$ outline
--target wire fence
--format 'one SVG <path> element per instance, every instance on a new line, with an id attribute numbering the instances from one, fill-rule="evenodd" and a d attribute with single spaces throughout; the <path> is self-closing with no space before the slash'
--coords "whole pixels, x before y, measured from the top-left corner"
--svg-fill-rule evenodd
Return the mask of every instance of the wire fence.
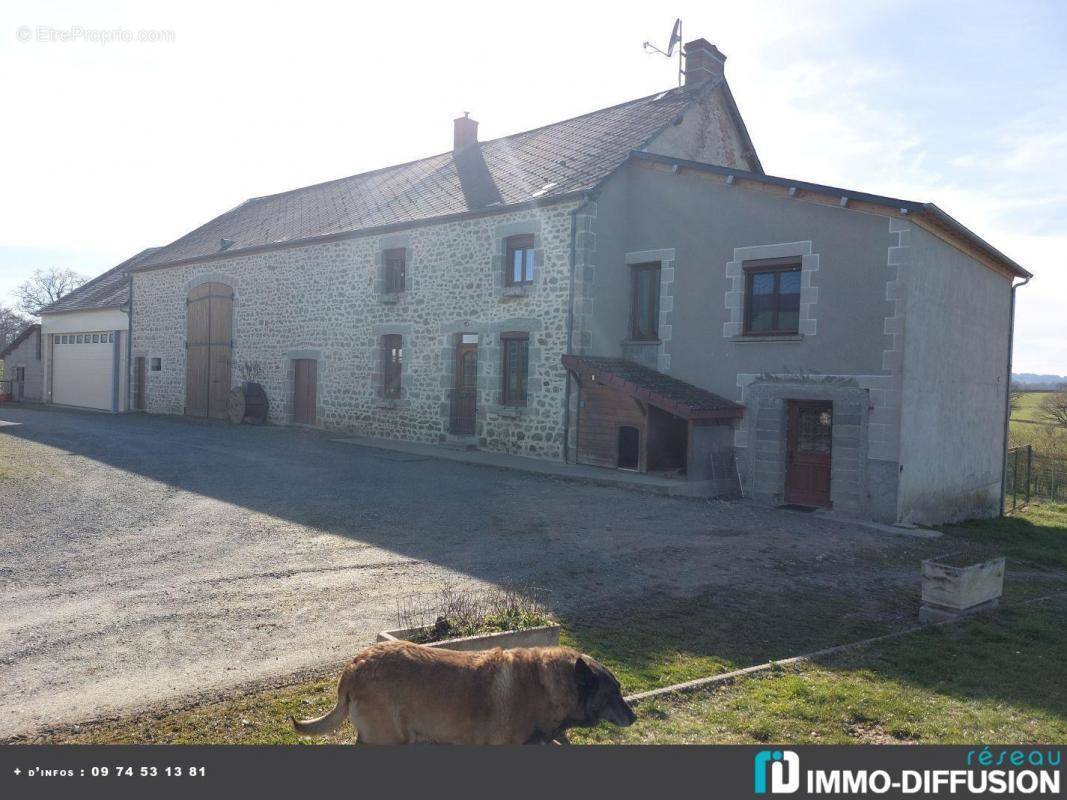
<path id="1" fill-rule="evenodd" d="M 1053 457 L 1036 453 L 1030 444 L 1008 450 L 1006 476 L 1006 505 L 1013 511 L 1019 506 L 1035 500 L 1045 500 L 1055 502 L 1067 502 L 1067 459 Z M 1010 497 L 1010 507 L 1007 501 Z"/>

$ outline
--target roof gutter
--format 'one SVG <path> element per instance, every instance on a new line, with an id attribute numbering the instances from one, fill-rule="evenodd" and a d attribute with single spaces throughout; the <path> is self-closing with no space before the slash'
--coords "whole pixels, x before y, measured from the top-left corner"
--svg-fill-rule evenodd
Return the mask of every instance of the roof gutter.
<path id="1" fill-rule="evenodd" d="M 1034 276 L 1029 271 L 1022 267 L 933 203 L 924 203 L 920 215 L 931 219 L 967 241 L 990 257 L 1006 266 L 1018 277 L 1026 279 L 1020 286 L 1024 285 Z"/>
<path id="2" fill-rule="evenodd" d="M 986 255 L 1005 270 L 1020 278 L 1029 278 L 1033 275 L 934 204 L 918 202 L 861 192 L 804 181 L 793 180 L 774 176 L 635 150 L 630 153 L 632 159 L 654 162 L 673 166 L 682 169 L 719 175 L 727 178 L 729 183 L 740 180 L 749 181 L 786 188 L 792 193 L 798 190 L 841 199 L 860 201 L 884 207 L 905 216 L 914 215 L 930 224 L 940 226 Z"/>
<path id="3" fill-rule="evenodd" d="M 125 411 L 132 411 L 132 388 L 133 381 L 131 380 L 132 362 L 132 338 L 134 322 L 133 317 L 133 277 L 131 272 L 127 277 L 129 286 L 128 289 L 128 301 L 125 308 L 128 318 L 126 341 L 126 365 L 125 369 L 126 379 L 126 398 Z"/>
<path id="4" fill-rule="evenodd" d="M 1003 444 L 1002 477 L 1000 491 L 1000 513 L 1002 517 L 1005 512 L 1006 496 L 1006 481 L 1008 462 L 1010 422 L 1011 408 L 1010 402 L 1011 396 L 1011 382 L 1013 367 L 1013 352 L 1015 321 L 1016 290 L 1029 283 L 1032 277 L 1028 274 L 1022 283 L 1012 285 L 1010 300 L 1008 349 L 1007 356 L 1003 431 Z"/>

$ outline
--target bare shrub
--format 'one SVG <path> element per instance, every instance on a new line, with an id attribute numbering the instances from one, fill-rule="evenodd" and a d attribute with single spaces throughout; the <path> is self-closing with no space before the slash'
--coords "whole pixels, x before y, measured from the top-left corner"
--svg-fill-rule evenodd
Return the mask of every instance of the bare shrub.
<path id="1" fill-rule="evenodd" d="M 242 382 L 251 383 L 259 383 L 265 371 L 261 362 L 257 360 L 246 360 L 239 365 L 239 372 Z"/>
<path id="2" fill-rule="evenodd" d="M 427 628 L 411 639 L 420 643 L 439 641 L 444 639 L 554 624 L 555 620 L 538 599 L 540 591 L 530 587 L 505 586 L 485 588 L 477 588 L 450 583 L 443 586 L 434 596 L 412 595 L 397 600 L 397 628 Z"/>

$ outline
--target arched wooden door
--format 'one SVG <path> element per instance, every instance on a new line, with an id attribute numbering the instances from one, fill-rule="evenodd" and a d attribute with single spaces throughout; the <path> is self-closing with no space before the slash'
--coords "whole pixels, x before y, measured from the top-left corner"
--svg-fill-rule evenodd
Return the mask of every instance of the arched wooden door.
<path id="1" fill-rule="evenodd" d="M 220 418 L 226 418 L 226 403 L 232 380 L 232 350 L 233 288 L 225 284 L 212 282 L 199 285 L 190 289 L 187 299 L 186 414 L 194 416 Z"/>

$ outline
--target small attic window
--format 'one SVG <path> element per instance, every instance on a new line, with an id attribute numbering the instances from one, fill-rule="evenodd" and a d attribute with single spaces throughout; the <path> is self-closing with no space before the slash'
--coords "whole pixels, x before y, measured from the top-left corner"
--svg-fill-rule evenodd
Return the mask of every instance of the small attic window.
<path id="1" fill-rule="evenodd" d="M 219 250 L 224 251 L 231 247 L 235 242 L 235 240 L 224 238 L 220 239 L 220 246 Z"/>

